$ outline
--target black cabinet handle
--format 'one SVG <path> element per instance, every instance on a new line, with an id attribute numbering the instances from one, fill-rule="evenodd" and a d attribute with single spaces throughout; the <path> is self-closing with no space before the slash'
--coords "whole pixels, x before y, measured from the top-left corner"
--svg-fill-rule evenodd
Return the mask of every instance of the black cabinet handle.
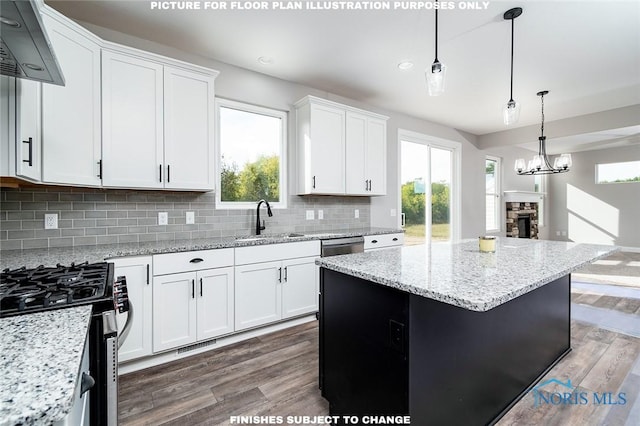
<path id="1" fill-rule="evenodd" d="M 159 181 L 162 182 L 162 166 L 160 163 L 159 168 Z"/>
<path id="2" fill-rule="evenodd" d="M 394 241 L 398 241 L 398 239 L 399 238 L 395 237 L 391 240 Z"/>
<path id="3" fill-rule="evenodd" d="M 285 267 L 284 270 L 284 281 L 286 282 L 288 278 L 288 267 Z"/>
<path id="4" fill-rule="evenodd" d="M 98 173 L 97 177 L 100 179 L 102 179 L 103 173 L 103 164 L 102 159 L 97 162 L 99 170 Z"/>
<path id="5" fill-rule="evenodd" d="M 195 279 L 192 279 L 192 298 L 195 298 Z"/>
<path id="6" fill-rule="evenodd" d="M 82 395 L 94 387 L 95 383 L 95 379 L 87 373 L 83 372 L 82 374 L 81 383 L 81 394 L 79 395 Z"/>
<path id="7" fill-rule="evenodd" d="M 312 179 L 312 188 L 315 189 L 316 187 L 316 176 L 313 176 Z"/>
<path id="8" fill-rule="evenodd" d="M 28 144 L 28 159 L 26 160 L 22 160 L 23 162 L 28 163 L 29 167 L 33 165 L 33 140 L 30 136 L 27 141 L 22 141 L 22 143 L 24 143 Z"/>
<path id="9" fill-rule="evenodd" d="M 150 281 L 150 266 L 148 263 L 146 266 L 146 284 L 149 285 Z"/>
<path id="10" fill-rule="evenodd" d="M 200 295 L 202 298 L 203 294 L 203 280 L 204 279 L 200 278 Z"/>
<path id="11" fill-rule="evenodd" d="M 279 276 L 278 281 L 281 282 L 282 282 L 282 268 L 277 269 L 279 270 Z"/>
<path id="12" fill-rule="evenodd" d="M 167 181 L 169 184 L 170 180 L 170 165 L 167 165 Z"/>
<path id="13" fill-rule="evenodd" d="M 372 189 L 372 180 L 369 180 L 369 191 L 373 190 Z"/>
<path id="14" fill-rule="evenodd" d="M 191 263 L 195 263 L 193 264 L 203 262 L 203 259 L 201 258 L 194 258 L 189 261 Z"/>
<path id="15" fill-rule="evenodd" d="M 365 180 L 365 191 L 369 190 L 368 189 L 368 180 Z"/>
<path id="16" fill-rule="evenodd" d="M 372 240 L 371 243 L 374 244 L 379 242 L 376 240 Z"/>

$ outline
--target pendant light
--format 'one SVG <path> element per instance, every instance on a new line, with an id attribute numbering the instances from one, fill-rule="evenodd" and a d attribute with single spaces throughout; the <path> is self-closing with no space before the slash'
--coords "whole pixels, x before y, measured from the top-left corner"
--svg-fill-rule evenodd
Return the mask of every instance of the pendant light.
<path id="1" fill-rule="evenodd" d="M 504 13 L 503 18 L 506 20 L 511 20 L 511 67 L 510 90 L 510 99 L 503 109 L 503 116 L 505 125 L 510 125 L 515 123 L 518 121 L 520 113 L 520 104 L 514 101 L 513 96 L 513 67 L 514 45 L 514 20 L 522 14 L 523 8 L 517 7 L 509 10 Z"/>
<path id="2" fill-rule="evenodd" d="M 428 91 L 430 96 L 438 96 L 444 92 L 444 87 L 446 70 L 446 66 L 439 62 L 438 57 L 438 5 L 436 5 L 435 10 L 435 59 L 429 70 L 429 68 L 425 70 L 425 74 L 428 86 Z"/>
<path id="3" fill-rule="evenodd" d="M 536 94 L 541 97 L 541 109 L 542 113 L 541 124 L 541 135 L 539 138 L 539 143 L 538 154 L 533 157 L 525 167 L 525 159 L 516 159 L 514 170 L 520 175 L 534 175 L 551 174 L 568 172 L 572 164 L 571 154 L 562 154 L 554 159 L 553 168 L 549 161 L 546 151 L 546 138 L 544 135 L 544 96 L 548 94 L 548 91 L 541 91 Z"/>

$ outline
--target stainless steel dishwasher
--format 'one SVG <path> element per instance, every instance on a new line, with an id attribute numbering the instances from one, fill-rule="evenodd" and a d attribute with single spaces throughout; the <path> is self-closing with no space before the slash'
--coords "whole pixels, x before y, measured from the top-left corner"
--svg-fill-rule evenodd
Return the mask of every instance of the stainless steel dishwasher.
<path id="1" fill-rule="evenodd" d="M 349 237 L 347 238 L 340 238 L 321 240 L 321 256 L 324 257 L 355 253 L 360 253 L 364 251 L 364 237 Z"/>

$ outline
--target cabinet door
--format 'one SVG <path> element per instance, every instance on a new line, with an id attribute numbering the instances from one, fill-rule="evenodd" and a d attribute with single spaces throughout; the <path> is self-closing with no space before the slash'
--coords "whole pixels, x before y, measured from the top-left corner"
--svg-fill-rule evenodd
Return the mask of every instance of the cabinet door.
<path id="1" fill-rule="evenodd" d="M 153 350 L 156 352 L 190 344 L 196 342 L 196 307 L 195 290 L 196 272 L 183 273 L 153 277 Z"/>
<path id="2" fill-rule="evenodd" d="M 346 193 L 350 195 L 369 195 L 368 182 L 369 177 L 366 175 L 365 166 L 365 156 L 367 140 L 367 116 L 351 112 L 347 112 L 346 117 L 346 183 Z"/>
<path id="3" fill-rule="evenodd" d="M 46 84 L 42 86 L 42 109 L 43 157 L 42 180 L 51 183 L 96 186 L 101 185 L 98 162 L 101 158 L 101 76 L 100 47 L 80 31 L 66 26 L 47 16 L 43 16 L 45 25 L 65 78 L 65 86 Z"/>
<path id="4" fill-rule="evenodd" d="M 283 261 L 282 306 L 282 317 L 287 318 L 318 311 L 318 293 L 319 269 L 315 262 L 315 257 L 307 258 L 295 259 Z"/>
<path id="5" fill-rule="evenodd" d="M 118 351 L 119 361 L 127 361 L 152 354 L 152 307 L 153 303 L 152 296 L 152 288 L 150 280 L 150 269 L 152 260 L 151 256 L 113 259 L 115 267 L 114 277 L 125 276 L 126 278 L 131 310 L 133 314 L 129 332 Z M 122 330 L 129 315 L 129 313 L 117 314 L 119 334 Z"/>
<path id="6" fill-rule="evenodd" d="M 366 179 L 369 180 L 369 195 L 386 195 L 386 121 L 373 118 L 369 118 L 367 122 L 367 130 L 366 157 L 365 161 L 366 165 Z"/>
<path id="7" fill-rule="evenodd" d="M 163 65 L 130 56 L 108 51 L 102 51 L 103 139 L 103 185 L 114 187 L 141 188 L 163 188 L 166 177 L 163 172 Z"/>
<path id="8" fill-rule="evenodd" d="M 16 79 L 16 138 L 15 142 L 16 146 L 16 163 L 15 168 L 16 176 L 22 177 L 36 181 L 41 181 L 41 102 L 41 83 L 23 79 Z"/>
<path id="9" fill-rule="evenodd" d="M 213 190 L 214 185 L 213 152 L 213 137 L 214 79 L 210 76 L 174 68 L 164 67 L 164 87 L 165 157 L 166 177 L 165 188 L 197 190 Z"/>
<path id="10" fill-rule="evenodd" d="M 235 330 L 237 331 L 277 321 L 281 318 L 281 262 L 268 262 L 239 266 L 235 268 Z"/>
<path id="11" fill-rule="evenodd" d="M 197 274 L 197 293 L 196 297 L 197 303 L 197 340 L 203 340 L 230 333 L 234 331 L 234 271 L 233 267 L 228 267 L 199 271 Z"/>
<path id="12" fill-rule="evenodd" d="M 311 192 L 321 194 L 345 194 L 345 110 L 322 105 L 311 104 L 311 136 L 309 158 L 312 183 Z"/>

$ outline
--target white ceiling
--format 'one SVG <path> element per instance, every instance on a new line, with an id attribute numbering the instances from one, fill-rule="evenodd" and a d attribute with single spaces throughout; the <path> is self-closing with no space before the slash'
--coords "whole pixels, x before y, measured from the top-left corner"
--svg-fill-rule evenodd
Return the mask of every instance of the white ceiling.
<path id="1" fill-rule="evenodd" d="M 397 111 L 479 135 L 505 130 L 501 114 L 502 107 L 509 99 L 510 22 L 503 19 L 503 12 L 515 6 L 523 7 L 524 12 L 515 22 L 514 99 L 522 104 L 521 119 L 515 127 L 537 124 L 540 118 L 538 90 L 550 90 L 545 99 L 545 117 L 550 121 L 608 110 L 640 103 L 640 1 L 588 1 L 509 1 L 491 0 L 486 10 L 444 10 L 439 13 L 440 35 L 439 58 L 448 68 L 445 94 L 439 97 L 428 97 L 423 72 L 434 60 L 434 11 L 426 11 L 204 11 L 151 10 L 149 1 L 89 1 L 47 0 L 48 4 L 70 17 L 177 48 L 203 56 L 323 90 L 387 109 Z M 403 60 L 412 60 L 416 64 L 410 71 L 400 71 L 396 65 Z M 262 56 L 272 56 L 274 63 L 265 67 L 256 60 Z"/>

